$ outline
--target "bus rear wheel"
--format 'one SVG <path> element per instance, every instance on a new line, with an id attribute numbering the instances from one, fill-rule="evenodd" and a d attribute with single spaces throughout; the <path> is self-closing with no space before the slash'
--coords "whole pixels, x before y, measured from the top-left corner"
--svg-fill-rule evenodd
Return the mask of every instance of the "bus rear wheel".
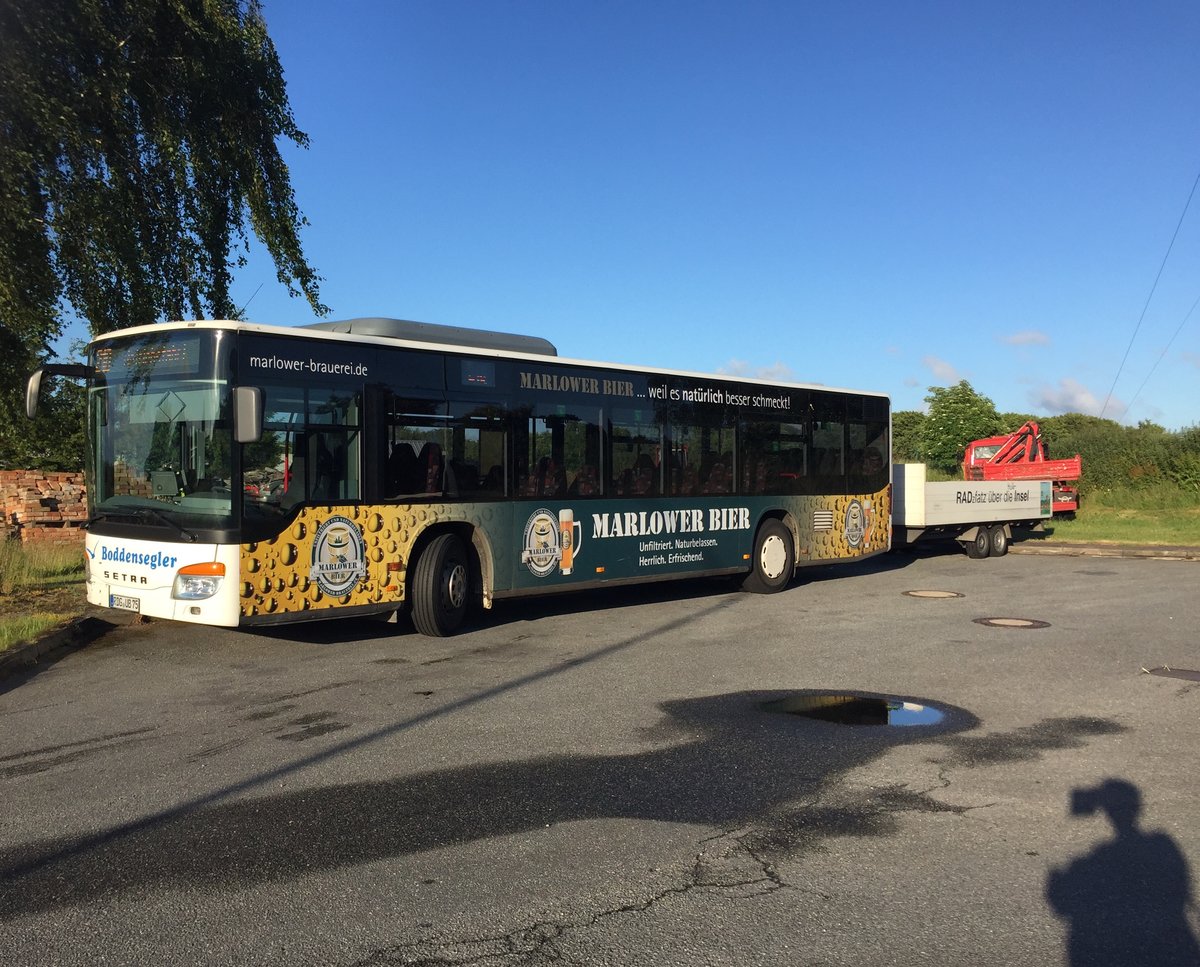
<path id="1" fill-rule="evenodd" d="M 446 533 L 437 536 L 428 544 L 417 560 L 412 583 L 412 619 L 417 631 L 425 636 L 442 637 L 454 634 L 462 625 L 468 606 L 470 587 L 470 572 L 468 556 L 462 541 L 455 534 Z"/>
<path id="2" fill-rule="evenodd" d="M 788 528 L 778 520 L 770 519 L 763 522 L 756 535 L 752 559 L 752 568 L 742 584 L 745 590 L 755 593 L 773 593 L 783 590 L 789 583 L 793 574 L 795 561 L 792 537 Z"/>

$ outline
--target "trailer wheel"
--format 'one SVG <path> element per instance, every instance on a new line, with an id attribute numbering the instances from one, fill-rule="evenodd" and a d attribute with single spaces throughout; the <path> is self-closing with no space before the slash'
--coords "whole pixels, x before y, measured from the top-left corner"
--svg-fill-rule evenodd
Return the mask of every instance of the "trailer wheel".
<path id="1" fill-rule="evenodd" d="M 467 610 L 470 587 L 470 574 L 467 554 L 461 540 L 453 534 L 447 533 L 436 536 L 422 552 L 415 565 L 412 590 L 412 619 L 417 631 L 426 636 L 442 637 L 451 635 L 461 627 Z"/>
<path id="2" fill-rule="evenodd" d="M 991 548 L 990 530 L 986 527 L 981 526 L 976 528 L 976 533 L 973 539 L 965 543 L 965 549 L 968 557 L 974 560 L 988 558 Z"/>
<path id="3" fill-rule="evenodd" d="M 767 519 L 760 527 L 756 536 L 752 558 L 752 569 L 743 582 L 743 589 L 755 593 L 773 593 L 783 590 L 789 583 L 793 574 L 795 560 L 791 531 L 778 520 Z"/>
<path id="4" fill-rule="evenodd" d="M 993 557 L 1001 557 L 1007 554 L 1010 546 L 1010 539 L 1005 530 L 1004 524 L 994 525 L 988 530 L 989 540 L 989 554 Z"/>

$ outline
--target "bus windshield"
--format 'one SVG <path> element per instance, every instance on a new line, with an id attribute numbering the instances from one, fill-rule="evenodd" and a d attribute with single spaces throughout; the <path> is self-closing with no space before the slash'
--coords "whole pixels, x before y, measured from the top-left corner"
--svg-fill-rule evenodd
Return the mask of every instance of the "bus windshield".
<path id="1" fill-rule="evenodd" d="M 189 528 L 224 529 L 234 526 L 233 454 L 228 375 L 231 334 L 217 330 L 177 331 L 107 340 L 92 347 L 91 362 L 95 375 L 88 397 L 89 436 L 88 492 L 92 518 L 166 526 L 185 534 Z"/>

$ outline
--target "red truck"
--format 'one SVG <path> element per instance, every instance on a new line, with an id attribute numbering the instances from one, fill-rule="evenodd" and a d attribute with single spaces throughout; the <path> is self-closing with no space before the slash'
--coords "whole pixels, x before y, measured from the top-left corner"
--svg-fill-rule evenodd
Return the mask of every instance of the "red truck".
<path id="1" fill-rule="evenodd" d="M 1052 505 L 1054 513 L 1074 513 L 1078 506 L 1078 492 L 1075 483 L 1081 475 L 1081 457 L 1077 454 L 1072 458 L 1050 460 L 1047 455 L 1038 424 L 1029 420 L 1012 434 L 976 440 L 967 444 L 963 461 L 964 480 L 971 481 L 995 480 L 1052 480 Z"/>

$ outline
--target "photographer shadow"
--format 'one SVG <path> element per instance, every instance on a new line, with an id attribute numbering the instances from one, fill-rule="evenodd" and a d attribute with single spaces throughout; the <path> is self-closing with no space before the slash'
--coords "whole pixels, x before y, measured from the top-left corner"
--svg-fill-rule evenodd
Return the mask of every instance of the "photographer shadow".
<path id="1" fill-rule="evenodd" d="M 1068 925 L 1068 959 L 1072 967 L 1119 967 L 1149 963 L 1161 967 L 1200 967 L 1200 945 L 1188 921 L 1189 908 L 1193 913 L 1191 880 L 1186 860 L 1173 838 L 1161 831 L 1146 832 L 1137 827 L 1142 795 L 1136 786 L 1124 780 L 1108 779 L 1095 788 L 1074 789 L 1071 801 L 1071 815 L 1089 816 L 1103 810 L 1114 828 L 1114 837 L 1062 868 L 1049 872 L 1045 893 L 1048 904 Z"/>

